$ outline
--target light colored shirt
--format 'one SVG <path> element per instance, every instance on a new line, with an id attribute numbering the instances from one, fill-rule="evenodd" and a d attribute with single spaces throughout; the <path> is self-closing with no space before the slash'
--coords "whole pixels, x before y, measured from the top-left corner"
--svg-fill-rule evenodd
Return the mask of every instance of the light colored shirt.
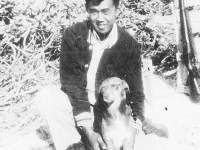
<path id="1" fill-rule="evenodd" d="M 102 55 L 105 49 L 112 47 L 116 42 L 118 38 L 117 27 L 116 23 L 115 25 L 114 23 L 113 28 L 109 35 L 105 40 L 101 41 L 99 37 L 95 31 L 91 32 L 91 29 L 89 32 L 89 36 L 91 36 L 92 37 L 88 37 L 88 41 L 91 45 L 90 46 L 93 51 L 92 57 L 89 68 L 87 74 L 87 88 L 89 101 L 92 105 L 93 104 L 96 102 L 94 91 L 95 93 L 95 81 L 97 69 Z"/>
<path id="2" fill-rule="evenodd" d="M 87 42 L 90 43 L 89 49 L 93 51 L 92 56 L 92 57 L 89 68 L 87 74 L 87 85 L 86 89 L 88 92 L 88 99 L 91 104 L 93 104 L 96 102 L 95 95 L 95 82 L 97 69 L 102 55 L 104 51 L 105 50 L 111 47 L 117 42 L 118 36 L 117 26 L 115 22 L 112 29 L 112 30 L 106 39 L 101 41 L 97 33 L 93 30 L 94 31 L 89 30 L 89 34 L 88 37 Z M 78 126 L 92 126 L 93 115 L 92 114 L 88 112 L 83 112 L 85 113 L 82 113 L 77 116 L 75 116 L 76 121 Z"/>

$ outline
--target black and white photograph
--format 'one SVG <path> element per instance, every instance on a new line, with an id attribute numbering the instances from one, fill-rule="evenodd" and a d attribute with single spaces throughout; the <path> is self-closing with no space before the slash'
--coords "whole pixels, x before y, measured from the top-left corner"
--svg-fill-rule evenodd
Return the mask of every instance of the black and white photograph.
<path id="1" fill-rule="evenodd" d="M 63 0 L 0 0 L 0 150 L 200 150 L 200 14 L 200 0 Z"/>

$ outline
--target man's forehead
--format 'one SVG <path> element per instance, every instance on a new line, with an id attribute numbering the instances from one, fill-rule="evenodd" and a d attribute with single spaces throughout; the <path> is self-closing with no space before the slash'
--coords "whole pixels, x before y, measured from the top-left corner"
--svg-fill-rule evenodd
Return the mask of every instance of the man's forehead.
<path id="1" fill-rule="evenodd" d="M 114 5 L 113 0 L 91 0 L 90 5 L 89 3 L 89 8 L 103 8 L 101 9 L 105 8 L 108 8 L 113 6 Z"/>
<path id="2" fill-rule="evenodd" d="M 91 5 L 96 6 L 100 4 L 100 3 L 104 1 L 105 0 L 90 0 L 87 2 Z"/>

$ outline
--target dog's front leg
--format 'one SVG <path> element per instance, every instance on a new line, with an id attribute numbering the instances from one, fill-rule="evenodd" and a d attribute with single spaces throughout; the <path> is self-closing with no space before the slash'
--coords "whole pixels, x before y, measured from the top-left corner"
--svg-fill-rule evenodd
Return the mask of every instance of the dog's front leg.
<path id="1" fill-rule="evenodd" d="M 106 150 L 115 150 L 115 149 L 112 143 L 110 142 L 108 142 L 107 144 L 106 142 L 107 148 Z"/>
<path id="2" fill-rule="evenodd" d="M 123 150 L 134 150 L 135 142 L 137 133 L 137 129 L 131 128 L 133 129 L 128 131 L 131 131 L 132 134 L 129 134 L 129 135 L 124 142 L 123 146 Z"/>
<path id="3" fill-rule="evenodd" d="M 119 150 L 114 147 L 113 138 L 113 134 L 112 130 L 113 128 L 109 126 L 107 126 L 107 123 L 103 118 L 102 123 L 102 136 L 107 148 L 106 150 Z"/>
<path id="4" fill-rule="evenodd" d="M 107 148 L 105 149 L 108 150 L 114 150 L 114 147 L 112 139 L 109 137 L 109 131 L 107 132 L 106 131 L 102 132 L 105 133 L 105 132 L 107 133 L 102 135 L 102 136 Z M 104 130 L 104 128 L 102 129 Z"/>
<path id="5" fill-rule="evenodd" d="M 121 150 L 119 145 L 118 147 L 116 144 L 117 143 L 113 141 L 113 136 L 112 132 L 108 131 L 107 133 L 102 135 L 105 143 L 106 143 L 107 149 L 105 150 Z"/>

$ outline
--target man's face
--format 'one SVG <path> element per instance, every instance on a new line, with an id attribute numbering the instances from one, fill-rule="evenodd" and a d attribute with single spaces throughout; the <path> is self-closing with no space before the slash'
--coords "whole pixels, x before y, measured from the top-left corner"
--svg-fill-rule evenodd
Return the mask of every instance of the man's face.
<path id="1" fill-rule="evenodd" d="M 89 15 L 89 19 L 90 19 L 96 31 L 100 33 L 105 33 L 110 32 L 112 28 L 116 18 L 117 10 L 116 6 L 114 5 L 113 0 L 103 0 L 98 6 L 94 6 L 91 4 L 89 4 L 87 11 Z"/>

